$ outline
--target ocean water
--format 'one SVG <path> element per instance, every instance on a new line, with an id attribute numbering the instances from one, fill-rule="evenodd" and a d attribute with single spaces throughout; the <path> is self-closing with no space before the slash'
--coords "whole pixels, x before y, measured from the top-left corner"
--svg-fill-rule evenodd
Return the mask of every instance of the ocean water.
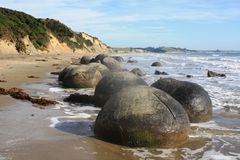
<path id="1" fill-rule="evenodd" d="M 144 80 L 150 85 L 161 77 L 171 77 L 179 80 L 190 81 L 199 84 L 207 90 L 211 98 L 213 105 L 213 119 L 205 123 L 191 124 L 192 131 L 189 136 L 189 142 L 185 145 L 179 148 L 162 149 L 160 148 L 131 148 L 120 146 L 123 151 L 131 152 L 133 156 L 139 159 L 207 159 L 240 160 L 240 71 L 240 52 L 200 52 L 198 53 L 186 53 L 158 54 L 154 53 L 144 54 L 117 54 L 124 58 L 123 66 L 127 69 L 139 68 L 145 73 Z M 48 79 L 42 83 L 28 83 L 23 86 L 31 95 L 44 97 L 58 100 L 60 103 L 51 109 L 56 110 L 61 110 L 65 116 L 52 117 L 48 117 L 49 121 L 49 127 L 81 137 L 94 135 L 93 130 L 94 122 L 100 109 L 91 105 L 63 103 L 63 99 L 72 93 L 80 93 L 94 95 L 94 89 L 64 89 L 58 84 L 56 76 L 48 74 Z M 207 78 L 207 70 L 210 70 L 226 74 L 226 78 L 218 77 Z M 155 70 L 167 72 L 170 75 L 154 75 Z M 162 67 L 151 67 L 151 64 L 156 61 L 161 62 Z M 128 59 L 137 60 L 139 63 L 127 63 Z M 192 75 L 192 78 L 187 78 L 186 75 Z"/>

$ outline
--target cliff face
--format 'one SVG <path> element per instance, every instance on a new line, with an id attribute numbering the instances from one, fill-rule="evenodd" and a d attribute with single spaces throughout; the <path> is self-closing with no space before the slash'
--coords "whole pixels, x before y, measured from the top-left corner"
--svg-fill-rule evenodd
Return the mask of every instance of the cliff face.
<path id="1" fill-rule="evenodd" d="M 0 8 L 0 54 L 27 54 L 50 53 L 103 53 L 110 52 L 113 50 L 96 38 L 89 35 L 85 33 L 72 31 L 69 27 L 56 20 L 50 19 L 38 19 L 31 16 L 25 13 L 3 8 Z"/>

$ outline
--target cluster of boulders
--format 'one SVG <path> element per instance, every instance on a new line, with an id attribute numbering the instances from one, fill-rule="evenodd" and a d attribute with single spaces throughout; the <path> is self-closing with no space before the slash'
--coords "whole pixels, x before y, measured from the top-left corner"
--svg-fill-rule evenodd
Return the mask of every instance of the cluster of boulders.
<path id="1" fill-rule="evenodd" d="M 136 68 L 131 71 L 123 71 L 121 66 L 122 58 L 118 57 L 113 57 L 106 55 L 99 55 L 94 58 L 84 57 L 80 60 L 81 64 L 67 67 L 59 74 L 59 78 L 62 82 L 64 87 L 76 87 L 80 88 L 87 87 L 91 87 L 95 88 L 95 92 L 92 97 L 76 94 L 69 97 L 68 100 L 72 100 L 80 102 L 86 98 L 87 103 L 91 102 L 101 109 L 97 117 L 94 127 L 94 133 L 98 138 L 119 144 L 138 147 L 145 146 L 152 146 L 169 147 L 181 145 L 187 141 L 190 127 L 190 122 L 195 123 L 209 121 L 212 117 L 212 104 L 208 94 L 202 87 L 194 83 L 167 78 L 162 78 L 155 82 L 150 86 L 140 77 L 144 75 L 140 70 Z M 158 66 L 161 64 L 157 63 L 152 66 Z"/>
<path id="2" fill-rule="evenodd" d="M 122 67 L 120 62 L 123 60 L 121 56 L 121 58 L 116 56 L 112 57 L 109 56 L 104 54 L 100 54 L 93 58 L 89 56 L 83 56 L 80 60 L 79 64 L 71 65 L 65 68 L 59 73 L 59 77 L 58 80 L 62 82 L 62 86 L 64 87 L 71 88 L 95 88 L 95 87 L 102 78 L 102 77 L 110 72 L 121 71 Z"/>

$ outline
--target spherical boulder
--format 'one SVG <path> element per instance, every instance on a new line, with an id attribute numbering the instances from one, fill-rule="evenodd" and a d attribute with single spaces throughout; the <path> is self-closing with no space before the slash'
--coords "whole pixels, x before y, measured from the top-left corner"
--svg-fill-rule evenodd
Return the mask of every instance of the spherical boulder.
<path id="1" fill-rule="evenodd" d="M 89 64 L 92 58 L 91 56 L 86 55 L 82 57 L 80 61 L 80 64 Z"/>
<path id="2" fill-rule="evenodd" d="M 106 66 L 109 70 L 114 71 L 118 71 L 122 70 L 121 64 L 116 60 L 114 58 L 110 57 L 106 57 L 102 60 L 102 64 Z"/>
<path id="3" fill-rule="evenodd" d="M 120 71 L 122 72 L 114 72 L 110 73 L 103 77 L 99 83 L 97 84 L 94 95 L 96 105 L 99 107 L 102 107 L 105 103 L 110 97 L 110 96 L 124 88 L 129 86 L 140 85 L 147 85 L 147 84 L 144 80 L 130 72 L 124 71 Z"/>
<path id="4" fill-rule="evenodd" d="M 78 65 L 70 65 L 66 67 L 59 73 L 58 78 L 59 81 L 62 81 L 67 72 L 68 72 L 74 68 L 78 67 Z"/>
<path id="5" fill-rule="evenodd" d="M 112 96 L 107 102 L 99 113 L 95 123 L 94 130 L 96 136 L 102 139 L 118 144 L 136 147 L 154 146 L 165 147 L 171 147 L 180 145 L 186 142 L 188 138 L 189 124 L 189 120 L 187 114 L 179 102 L 178 102 L 169 95 L 163 91 L 156 89 L 152 87 L 144 86 L 132 86 L 123 89 L 117 93 Z"/>
<path id="6" fill-rule="evenodd" d="M 184 81 L 180 81 L 170 78 L 162 78 L 157 81 L 150 86 L 163 90 L 169 94 L 178 101 L 180 102 L 188 114 L 190 122 L 195 123 L 201 122 L 205 122 L 211 120 L 212 116 L 212 103 L 210 98 L 207 92 L 200 85 L 190 82 Z"/>
<path id="7" fill-rule="evenodd" d="M 151 66 L 155 67 L 160 66 L 162 66 L 160 62 L 154 62 L 154 64 L 153 62 Z"/>
<path id="8" fill-rule="evenodd" d="M 78 65 L 78 66 L 71 69 L 66 72 L 62 80 L 62 83 L 63 87 L 70 88 L 94 88 L 101 79 L 108 71 L 108 70 L 104 65 L 96 63 L 91 63 L 87 65 Z"/>
<path id="9" fill-rule="evenodd" d="M 95 61 L 100 61 L 102 64 L 103 59 L 107 57 L 110 57 L 106 54 L 100 54 L 95 57 Z"/>
<path id="10" fill-rule="evenodd" d="M 142 77 L 140 76 L 144 76 L 144 74 L 139 68 L 135 68 L 130 71 L 136 75 Z"/>

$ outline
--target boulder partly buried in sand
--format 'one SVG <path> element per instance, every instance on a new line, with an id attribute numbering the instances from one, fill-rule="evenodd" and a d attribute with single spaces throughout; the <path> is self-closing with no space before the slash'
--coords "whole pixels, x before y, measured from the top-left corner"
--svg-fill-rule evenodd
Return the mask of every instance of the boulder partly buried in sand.
<path id="1" fill-rule="evenodd" d="M 154 62 L 150 65 L 154 67 L 161 66 L 162 66 L 160 62 Z"/>
<path id="2" fill-rule="evenodd" d="M 94 88 L 101 79 L 105 73 L 106 74 L 108 71 L 108 70 L 104 65 L 97 63 L 91 63 L 87 65 L 78 65 L 77 67 L 73 67 L 67 70 L 63 76 L 62 80 L 62 84 L 64 87 L 71 88 Z"/>
<path id="3" fill-rule="evenodd" d="M 102 107 L 105 103 L 110 97 L 110 96 L 124 88 L 129 86 L 140 85 L 147 85 L 147 84 L 144 80 L 130 72 L 124 71 L 120 71 L 122 72 L 113 72 L 104 76 L 101 80 L 97 85 L 95 91 L 94 98 L 95 96 L 95 102 L 98 107 Z"/>
<path id="4" fill-rule="evenodd" d="M 182 144 L 186 142 L 188 138 L 189 122 L 187 114 L 179 102 L 178 102 L 169 95 L 163 91 L 156 89 L 152 87 L 144 86 L 131 86 L 133 87 L 128 87 L 115 94 L 109 99 L 100 112 L 95 122 L 94 131 L 97 137 L 112 142 L 119 144 L 136 147 L 153 146 L 168 147 L 177 146 Z"/>
<path id="5" fill-rule="evenodd" d="M 208 94 L 202 87 L 197 84 L 190 82 L 184 81 L 180 81 L 170 78 L 162 78 L 157 81 L 150 86 L 157 88 L 166 92 L 169 94 L 178 101 L 180 102 L 188 114 L 190 122 L 195 123 L 201 122 L 205 122 L 211 120 L 212 116 L 212 103 L 210 98 Z"/>

